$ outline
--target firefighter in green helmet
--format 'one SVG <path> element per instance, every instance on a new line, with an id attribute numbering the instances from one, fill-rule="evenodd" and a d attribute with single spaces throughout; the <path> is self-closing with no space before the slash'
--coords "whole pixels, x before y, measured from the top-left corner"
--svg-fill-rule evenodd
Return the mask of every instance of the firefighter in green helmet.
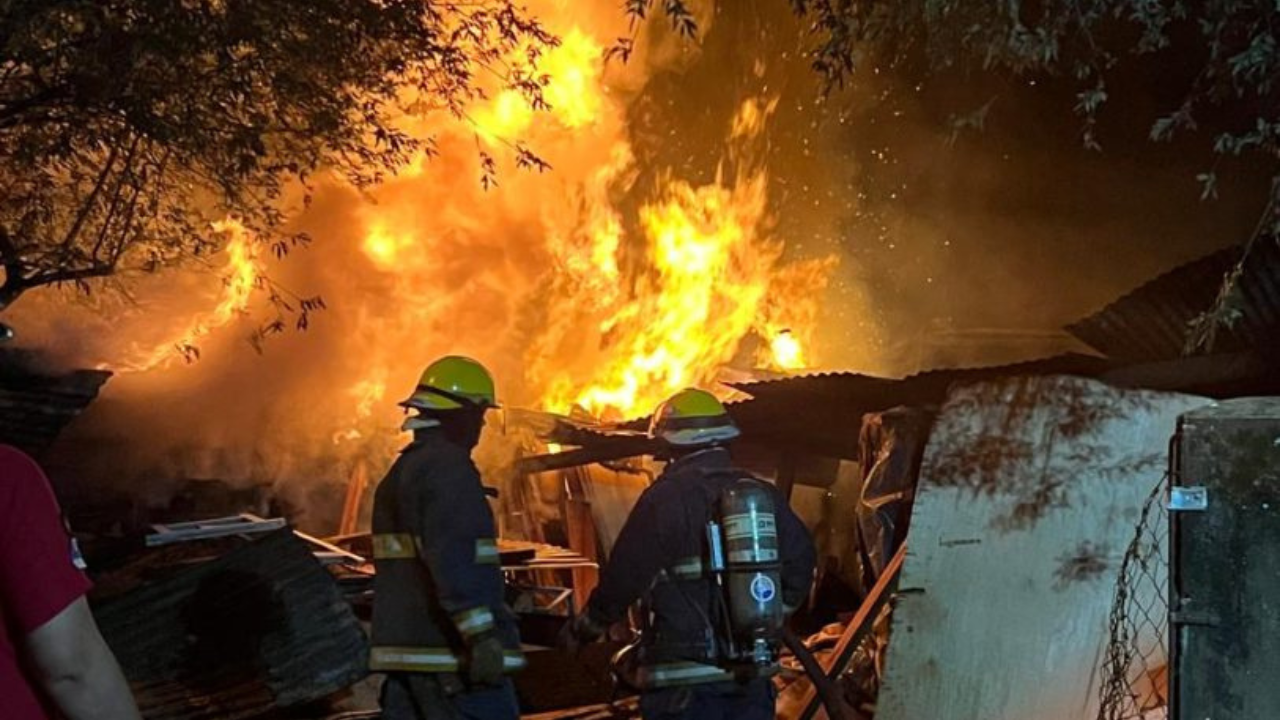
<path id="1" fill-rule="evenodd" d="M 584 609 L 567 627 L 561 641 L 570 646 L 597 639 L 639 599 L 640 639 L 629 662 L 628 680 L 641 690 L 641 713 L 645 719 L 734 720 L 773 720 L 775 695 L 770 675 L 777 670 L 775 641 L 786 613 L 802 604 L 811 586 L 816 553 L 808 531 L 774 487 L 733 466 L 726 446 L 740 434 L 721 402 L 707 391 L 686 388 L 661 404 L 652 417 L 650 433 L 662 448 L 656 453 L 668 461 L 663 472 L 638 500 L 618 536 L 598 585 Z M 757 610 L 758 625 L 743 635 L 734 625 L 744 609 Z M 727 502 L 739 501 L 746 493 L 752 497 L 749 513 L 726 509 Z M 744 572 L 734 572 L 735 560 L 749 561 Z"/>
<path id="2" fill-rule="evenodd" d="M 413 431 L 413 441 L 405 447 L 376 491 L 373 518 L 374 563 L 377 568 L 369 669 L 386 674 L 381 701 L 383 720 L 421 720 L 425 718 L 473 718 L 479 720 L 516 720 L 519 708 L 507 674 L 524 666 L 515 619 L 505 605 L 494 521 L 478 471 L 470 456 L 480 437 L 486 411 L 497 406 L 493 380 L 486 368 L 470 358 L 452 356 L 439 359 L 426 369 L 412 395 L 400 404 L 417 413 L 406 419 L 404 429 Z"/>

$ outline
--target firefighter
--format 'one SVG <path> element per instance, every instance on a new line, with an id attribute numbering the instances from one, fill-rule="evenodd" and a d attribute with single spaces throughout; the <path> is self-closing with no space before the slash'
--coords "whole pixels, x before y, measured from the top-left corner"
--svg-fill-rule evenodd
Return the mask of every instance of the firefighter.
<path id="1" fill-rule="evenodd" d="M 724 605 L 716 600 L 721 589 L 709 569 L 707 522 L 715 518 L 723 489 L 748 474 L 734 470 L 726 445 L 740 434 L 721 403 L 709 392 L 687 388 L 663 403 L 653 415 L 649 432 L 664 448 L 658 455 L 669 462 L 660 477 L 641 495 L 618 536 L 600 582 L 584 610 L 565 629 L 561 642 L 571 647 L 600 638 L 609 626 L 622 620 L 633 603 L 639 599 L 640 637 L 631 663 L 633 672 L 620 673 L 641 690 L 640 708 L 644 719 L 771 720 L 774 716 L 775 689 L 769 676 L 776 668 L 776 659 L 747 673 L 723 661 L 732 633 L 725 630 Z M 814 573 L 815 551 L 807 530 L 775 488 L 761 481 L 749 480 L 771 496 L 775 510 L 781 598 L 786 609 L 778 608 L 776 623 L 806 599 Z M 751 584 L 753 594 L 768 581 L 769 601 L 776 598 L 771 580 Z"/>
<path id="2" fill-rule="evenodd" d="M 519 709 L 508 674 L 524 665 L 514 617 L 504 604 L 504 586 L 499 561 L 495 524 L 478 471 L 469 454 L 479 441 L 486 410 L 496 407 L 494 384 L 489 372 L 474 360 L 450 355 L 432 363 L 424 372 L 414 393 L 400 405 L 417 413 L 405 420 L 404 429 L 413 431 L 413 441 L 405 447 L 376 491 L 373 518 L 373 540 L 376 575 L 370 658 L 370 671 L 386 673 L 381 702 L 384 720 L 454 719 L 516 720 Z"/>

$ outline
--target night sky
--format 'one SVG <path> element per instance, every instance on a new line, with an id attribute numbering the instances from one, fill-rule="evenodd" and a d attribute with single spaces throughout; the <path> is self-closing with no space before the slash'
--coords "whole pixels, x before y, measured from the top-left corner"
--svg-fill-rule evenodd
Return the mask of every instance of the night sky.
<path id="1" fill-rule="evenodd" d="M 709 181 L 723 155 L 723 129 L 743 96 L 781 94 L 778 112 L 767 134 L 771 200 L 777 233 L 799 257 L 837 252 L 842 256 L 827 324 L 819 333 L 822 364 L 901 373 L 936 364 L 998 362 L 1073 348 L 1062 338 L 993 339 L 1007 331 L 1043 335 L 1095 310 L 1162 271 L 1248 237 L 1266 198 L 1267 169 L 1233 158 L 1219 161 L 1220 197 L 1203 203 L 1195 175 L 1214 166 L 1211 123 L 1230 124 L 1233 118 L 1214 118 L 1195 135 L 1159 145 L 1146 139 L 1153 119 L 1177 105 L 1193 61 L 1176 49 L 1124 65 L 1125 73 L 1112 77 L 1098 131 L 1102 151 L 1086 151 L 1080 139 L 1082 120 L 1073 110 L 1079 88 L 1069 79 L 1014 77 L 976 70 L 929 74 L 879 66 L 870 58 L 850 85 L 826 97 L 803 52 L 809 40 L 784 3 L 773 0 L 744 0 L 720 8 L 688 68 L 656 76 L 631 111 L 637 150 L 651 172 L 673 166 Z M 950 120 L 992 101 L 983 131 L 953 132 Z M 958 355 L 937 351 L 943 334 L 982 331 L 973 348 Z M 640 198 L 653 186 L 643 176 L 632 191 Z"/>

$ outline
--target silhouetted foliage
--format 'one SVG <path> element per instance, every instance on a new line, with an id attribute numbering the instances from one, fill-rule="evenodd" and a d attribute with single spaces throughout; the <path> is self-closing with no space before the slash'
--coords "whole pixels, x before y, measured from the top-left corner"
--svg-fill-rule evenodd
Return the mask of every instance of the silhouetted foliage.
<path id="1" fill-rule="evenodd" d="M 1150 141 L 1166 142 L 1179 133 L 1195 133 L 1203 117 L 1211 113 L 1230 118 L 1229 126 L 1215 130 L 1209 140 L 1218 156 L 1257 155 L 1274 168 L 1280 159 L 1280 6 L 1271 0 L 1057 0 L 1046 2 L 979 3 L 956 0 L 884 0 L 873 2 L 838 0 L 790 0 L 795 11 L 810 20 L 814 41 L 811 63 L 830 89 L 842 86 L 868 57 L 890 65 L 915 63 L 931 70 L 959 67 L 1010 72 L 1021 76 L 1066 76 L 1079 83 L 1075 108 L 1082 120 L 1082 141 L 1088 149 L 1100 148 L 1095 132 L 1098 116 L 1110 100 L 1108 80 L 1122 64 L 1142 56 L 1196 58 L 1197 68 L 1178 103 L 1151 120 Z M 1194 322 L 1188 333 L 1188 352 L 1211 347 L 1218 328 L 1232 324 L 1240 315 L 1233 286 L 1239 272 L 1228 274 L 1217 302 Z M 1280 173 L 1276 173 L 1269 191 L 1269 200 L 1248 243 L 1240 265 L 1248 261 L 1248 249 L 1261 240 L 1280 237 Z M 1197 174 L 1204 200 L 1215 198 L 1219 187 L 1215 166 Z M 990 105 L 979 110 L 978 128 Z M 958 123 L 970 122 L 972 116 L 960 116 Z"/>
<path id="2" fill-rule="evenodd" d="M 1079 84 L 1073 110 L 1081 116 L 1083 146 L 1096 150 L 1101 146 L 1095 132 L 1099 115 L 1113 99 L 1108 82 L 1124 65 L 1145 57 L 1177 59 L 1177 66 L 1194 57 L 1197 66 L 1179 101 L 1151 120 L 1150 141 L 1167 142 L 1179 133 L 1195 133 L 1209 114 L 1231 118 L 1229 126 L 1213 129 L 1207 140 L 1219 157 L 1254 155 L 1275 169 L 1268 201 L 1240 264 L 1248 261 L 1248 249 L 1262 239 L 1280 238 L 1280 6 L 1273 0 L 1064 0 L 985 2 L 963 0 L 788 0 L 795 13 L 807 23 L 812 42 L 808 55 L 827 92 L 840 89 L 862 69 L 905 68 L 924 73 L 960 69 L 1011 73 L 1018 76 L 1068 77 Z M 1188 351 L 1210 347 L 1218 329 L 1240 317 L 1234 286 L 1238 272 L 1227 276 L 1219 300 L 1189 327 Z M 683 0 L 629 0 L 625 7 L 636 22 L 659 5 L 677 26 L 691 16 Z M 972 112 L 954 115 L 952 132 L 983 128 L 991 102 Z M 1197 175 L 1205 201 L 1218 195 L 1216 164 Z M 631 49 L 626 38 L 615 52 L 625 58 Z"/>
<path id="3" fill-rule="evenodd" d="M 557 40 L 510 0 L 487 0 L 458 4 L 403 0 L 7 0 L 0 3 L 0 218 L 0 310 L 33 287 L 69 282 L 87 290 L 87 281 L 128 269 L 153 270 L 215 251 L 223 240 L 210 222 L 232 215 L 279 258 L 307 238 L 283 233 L 286 196 L 309 202 L 311 178 L 322 169 L 335 171 L 357 186 L 369 186 L 432 145 L 397 128 L 400 114 L 443 111 L 462 117 L 463 106 L 483 93 L 481 79 L 521 91 L 538 108 L 545 79 L 535 71 L 540 52 Z"/>

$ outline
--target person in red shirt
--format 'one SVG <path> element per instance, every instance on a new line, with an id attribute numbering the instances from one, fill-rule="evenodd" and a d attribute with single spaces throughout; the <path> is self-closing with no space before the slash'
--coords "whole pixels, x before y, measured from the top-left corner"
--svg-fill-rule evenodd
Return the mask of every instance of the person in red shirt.
<path id="1" fill-rule="evenodd" d="M 5 720 L 48 720 L 58 713 L 67 720 L 142 720 L 117 661 L 102 638 L 84 597 L 91 583 L 74 565 L 73 549 L 50 485 L 35 461 L 16 448 L 0 445 L 0 716 Z"/>

